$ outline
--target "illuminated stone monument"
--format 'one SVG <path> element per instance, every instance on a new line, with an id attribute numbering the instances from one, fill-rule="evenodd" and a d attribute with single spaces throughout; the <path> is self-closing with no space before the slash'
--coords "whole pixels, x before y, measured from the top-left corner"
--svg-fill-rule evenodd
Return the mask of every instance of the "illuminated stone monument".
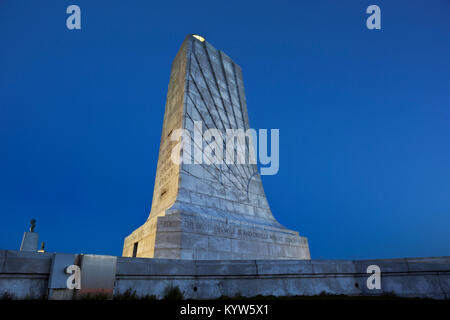
<path id="1" fill-rule="evenodd" d="M 171 160 L 172 149 L 179 143 L 171 139 L 173 131 L 181 128 L 190 131 L 190 136 L 194 137 L 195 123 L 202 122 L 202 130 L 218 129 L 225 134 L 226 129 L 249 129 L 249 124 L 241 69 L 224 53 L 215 49 L 200 36 L 188 35 L 184 41 L 173 62 L 168 90 L 151 211 L 148 220 L 125 239 L 123 251 L 123 257 L 144 257 L 209 260 L 222 259 L 310 259 L 309 249 L 307 239 L 279 224 L 273 216 L 266 198 L 257 166 L 253 164 L 177 164 Z M 249 152 L 248 141 L 245 146 Z M 198 143 L 192 139 L 192 145 Z M 204 146 L 198 146 L 201 151 Z"/>
<path id="2" fill-rule="evenodd" d="M 39 235 L 38 233 L 34 231 L 36 226 L 36 220 L 32 219 L 30 223 L 30 227 L 29 231 L 24 233 L 22 241 L 20 248 L 20 251 L 28 251 L 35 252 L 37 251 Z"/>

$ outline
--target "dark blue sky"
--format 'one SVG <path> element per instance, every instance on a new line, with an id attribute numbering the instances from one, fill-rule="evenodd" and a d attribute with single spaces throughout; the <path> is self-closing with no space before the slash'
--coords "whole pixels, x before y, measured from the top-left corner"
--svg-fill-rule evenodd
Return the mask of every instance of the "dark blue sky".
<path id="1" fill-rule="evenodd" d="M 0 8 L 0 249 L 17 249 L 32 217 L 37 219 L 37 230 L 48 251 L 121 255 L 124 237 L 147 220 L 150 208 L 171 62 L 187 33 L 198 33 L 237 62 L 243 69 L 250 123 L 253 128 L 280 128 L 280 172 L 262 179 L 274 216 L 283 224 L 308 237 L 313 258 L 377 258 L 450 255 L 450 0 L 416 1 L 232 1 L 80 1 L 37 1 L 1 0 Z M 80 5 L 82 13 L 82 31 L 69 31 L 66 27 L 66 7 L 71 4 Z M 365 10 L 370 3 L 381 6 L 382 30 L 367 30 Z"/>

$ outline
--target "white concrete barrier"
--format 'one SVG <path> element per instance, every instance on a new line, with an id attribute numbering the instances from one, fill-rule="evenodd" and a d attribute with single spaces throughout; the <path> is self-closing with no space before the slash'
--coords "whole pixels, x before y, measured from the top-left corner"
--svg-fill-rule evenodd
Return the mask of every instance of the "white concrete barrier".
<path id="1" fill-rule="evenodd" d="M 85 268 L 85 276 L 81 278 L 81 290 L 64 288 L 64 283 L 70 275 L 62 272 L 66 264 L 73 263 L 79 266 L 83 274 L 83 255 L 69 255 L 46 253 L 37 253 L 0 250 L 0 298 L 6 294 L 18 299 L 47 297 L 51 299 L 77 299 L 83 291 L 83 279 L 92 279 L 92 269 L 103 274 L 99 281 L 89 281 L 89 292 L 102 292 L 110 295 L 112 288 L 115 296 L 134 291 L 137 297 L 152 295 L 162 298 L 167 287 L 178 286 L 186 299 L 213 299 L 225 296 L 231 297 L 240 296 L 248 297 L 263 296 L 311 296 L 323 294 L 356 296 L 393 295 L 400 297 L 414 297 L 440 299 L 450 299 L 450 257 L 365 260 L 225 260 L 221 261 L 207 260 L 186 260 L 131 258 L 104 256 L 93 256 L 109 263 L 96 265 L 95 260 L 90 261 L 91 268 Z"/>

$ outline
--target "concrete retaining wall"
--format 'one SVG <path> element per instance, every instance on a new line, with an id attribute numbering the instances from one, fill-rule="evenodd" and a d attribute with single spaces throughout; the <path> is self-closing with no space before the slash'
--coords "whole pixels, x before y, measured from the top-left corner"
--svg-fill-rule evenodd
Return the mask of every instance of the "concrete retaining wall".
<path id="1" fill-rule="evenodd" d="M 150 295 L 163 296 L 165 288 L 171 285 L 179 287 L 186 298 L 199 299 L 212 299 L 224 296 L 233 297 L 239 295 L 250 297 L 258 295 L 272 296 L 317 295 L 321 294 L 346 295 L 358 296 L 365 295 L 394 295 L 402 297 L 425 297 L 439 299 L 450 299 L 450 257 L 373 260 L 247 260 L 222 261 L 129 258 L 117 257 L 114 287 L 114 295 L 122 294 L 131 289 L 139 296 Z M 46 253 L 28 253 L 13 251 L 0 251 L 0 296 L 6 292 L 18 298 L 37 297 L 47 295 L 49 278 L 51 278 L 51 264 L 56 254 Z M 366 272 L 369 265 L 378 265 L 381 270 L 381 289 L 367 289 L 367 278 L 372 275 Z M 60 294 L 59 296 L 72 297 Z"/>
<path id="2" fill-rule="evenodd" d="M 53 254 L 47 253 L 43 253 L 25 252 L 0 250 L 0 300 L 6 293 L 20 299 L 36 299 L 41 298 L 46 295 L 48 285 L 50 270 Z"/>

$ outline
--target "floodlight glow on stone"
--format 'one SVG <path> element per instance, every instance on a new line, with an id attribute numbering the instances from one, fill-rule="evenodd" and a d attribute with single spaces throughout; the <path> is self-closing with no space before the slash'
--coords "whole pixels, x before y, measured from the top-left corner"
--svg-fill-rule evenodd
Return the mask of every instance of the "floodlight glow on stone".
<path id="1" fill-rule="evenodd" d="M 206 41 L 205 40 L 204 38 L 198 35 L 194 35 L 192 36 L 202 42 Z"/>

